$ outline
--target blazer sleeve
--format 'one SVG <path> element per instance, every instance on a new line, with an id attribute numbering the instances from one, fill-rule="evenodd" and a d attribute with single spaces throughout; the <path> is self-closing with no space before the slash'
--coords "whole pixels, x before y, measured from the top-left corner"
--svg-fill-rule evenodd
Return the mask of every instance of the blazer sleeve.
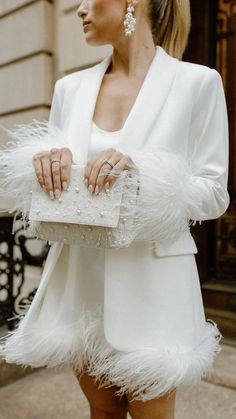
<path id="1" fill-rule="evenodd" d="M 197 221 L 215 219 L 223 215 L 229 206 L 230 200 L 227 188 L 228 182 L 229 156 L 229 143 L 228 122 L 227 109 L 223 85 L 220 74 L 212 68 L 211 71 L 203 81 L 199 91 L 199 95 L 196 101 L 193 117 L 192 128 L 192 140 L 194 144 L 193 151 L 191 157 L 191 164 L 193 188 L 201 194 L 201 204 L 199 209 L 193 206 L 188 208 L 190 218 Z"/>
<path id="2" fill-rule="evenodd" d="M 60 130 L 62 126 L 61 117 L 62 104 L 63 94 L 63 84 L 62 79 L 60 79 L 55 82 L 50 111 L 48 120 L 49 124 L 58 127 Z"/>
<path id="3" fill-rule="evenodd" d="M 39 120 L 33 119 L 31 123 L 25 124 L 19 124 L 14 128 L 10 130 L 3 127 L 7 134 L 8 141 L 5 147 L 0 150 L 0 175 L 1 179 L 0 188 L 0 197 L 1 205 L 0 212 L 7 212 L 11 213 L 16 211 L 22 213 L 23 217 L 27 216 L 30 208 L 30 194 L 32 179 L 35 174 L 34 168 L 32 163 L 32 159 L 35 154 L 44 150 L 48 150 L 54 147 L 62 147 L 67 146 L 61 128 L 62 91 L 62 78 L 55 83 L 52 99 L 51 109 L 48 120 Z"/>
<path id="4" fill-rule="evenodd" d="M 138 170 L 140 178 L 140 190 L 136 220 L 137 239 L 144 240 L 153 240 L 157 242 L 172 242 L 178 238 L 181 233 L 189 229 L 191 224 L 195 225 L 197 221 L 201 224 L 203 220 L 215 219 L 223 215 L 229 205 L 230 200 L 227 189 L 229 152 L 228 125 L 227 110 L 222 80 L 220 75 L 215 69 L 210 69 L 206 73 L 199 90 L 199 94 L 194 103 L 189 140 L 188 156 L 184 157 L 178 153 L 173 152 L 166 147 L 132 151 L 130 155 Z"/>

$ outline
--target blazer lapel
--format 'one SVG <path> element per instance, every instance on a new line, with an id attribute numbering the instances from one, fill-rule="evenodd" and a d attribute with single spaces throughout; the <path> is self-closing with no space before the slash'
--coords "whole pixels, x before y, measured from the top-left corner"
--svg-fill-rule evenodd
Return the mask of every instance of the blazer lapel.
<path id="1" fill-rule="evenodd" d="M 158 116 L 166 101 L 175 77 L 179 60 L 168 55 L 162 47 L 158 46 L 156 48 L 156 53 L 150 66 L 138 95 L 126 121 L 120 137 L 118 148 L 121 150 L 127 151 L 141 148 L 145 145 L 148 145 L 148 141 L 149 135 L 155 126 Z"/>
<path id="2" fill-rule="evenodd" d="M 117 148 L 122 151 L 141 148 L 147 144 L 148 134 L 152 129 L 163 106 L 173 83 L 179 60 L 170 56 L 162 47 L 156 45 L 156 53 L 151 63 L 135 102 L 123 127 Z M 88 69 L 85 76 L 82 80 L 77 92 L 67 133 L 69 145 L 73 153 L 75 163 L 80 164 L 86 164 L 87 158 L 94 111 L 103 78 L 106 71 L 111 61 L 111 54 L 98 64 L 93 67 Z"/>
<path id="3" fill-rule="evenodd" d="M 68 127 L 67 134 L 69 146 L 72 151 L 75 163 L 80 164 L 86 164 L 88 152 L 89 142 L 93 116 L 96 103 L 103 77 L 111 61 L 111 56 L 108 56 L 101 62 L 93 67 L 88 69 L 86 75 L 82 80 L 77 92 L 71 116 Z"/>

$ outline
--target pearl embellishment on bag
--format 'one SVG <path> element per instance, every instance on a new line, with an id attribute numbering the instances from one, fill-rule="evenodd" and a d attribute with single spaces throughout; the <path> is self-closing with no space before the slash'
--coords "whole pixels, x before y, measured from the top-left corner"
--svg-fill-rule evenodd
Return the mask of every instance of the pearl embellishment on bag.
<path id="1" fill-rule="evenodd" d="M 127 247 L 132 240 L 133 236 L 133 225 L 135 213 L 132 205 L 136 203 L 134 196 L 137 188 L 134 184 L 131 189 L 126 185 L 117 188 L 117 183 L 111 188 L 105 188 L 97 195 L 91 195 L 85 186 L 82 182 L 82 167 L 78 167 L 72 166 L 71 179 L 71 185 L 69 197 L 63 189 L 61 196 L 58 200 L 51 201 L 36 181 L 32 189 L 33 194 L 32 199 L 33 204 L 30 230 L 34 231 L 35 237 L 40 238 L 44 238 L 51 243 L 55 241 L 70 244 L 81 244 L 81 246 L 96 247 Z M 132 195 L 128 196 L 131 191 Z"/>

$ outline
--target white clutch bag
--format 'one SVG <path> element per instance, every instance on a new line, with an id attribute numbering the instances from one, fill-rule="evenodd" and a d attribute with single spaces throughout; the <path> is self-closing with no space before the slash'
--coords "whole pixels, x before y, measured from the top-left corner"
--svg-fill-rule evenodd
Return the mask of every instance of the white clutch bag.
<path id="1" fill-rule="evenodd" d="M 135 237 L 136 206 L 139 193 L 139 181 L 137 175 L 130 183 L 129 180 L 133 175 L 131 170 L 125 170 L 120 173 L 112 187 L 107 191 L 103 188 L 98 195 L 91 194 L 83 182 L 84 169 L 84 165 L 71 165 L 71 171 L 70 184 L 67 191 L 62 191 L 60 198 L 51 200 L 49 196 L 41 187 L 36 178 L 34 179 L 31 192 L 32 196 L 27 230 L 31 236 L 51 242 L 63 242 L 66 244 L 78 244 L 82 246 L 93 247 L 112 247 L 116 248 L 127 247 L 131 244 Z"/>

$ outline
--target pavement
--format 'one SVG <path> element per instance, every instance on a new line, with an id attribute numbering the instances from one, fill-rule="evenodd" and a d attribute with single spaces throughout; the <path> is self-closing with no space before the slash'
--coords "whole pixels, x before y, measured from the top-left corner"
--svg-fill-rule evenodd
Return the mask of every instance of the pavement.
<path id="1" fill-rule="evenodd" d="M 43 368 L 36 371 L 0 388 L 0 419 L 90 419 L 88 402 L 80 387 L 76 378 L 69 368 L 65 368 L 58 370 Z M 176 405 L 176 419 L 236 419 L 236 347 L 228 345 L 222 344 L 222 351 L 215 360 L 213 372 L 198 385 L 190 389 L 184 390 L 179 388 L 177 392 Z"/>

